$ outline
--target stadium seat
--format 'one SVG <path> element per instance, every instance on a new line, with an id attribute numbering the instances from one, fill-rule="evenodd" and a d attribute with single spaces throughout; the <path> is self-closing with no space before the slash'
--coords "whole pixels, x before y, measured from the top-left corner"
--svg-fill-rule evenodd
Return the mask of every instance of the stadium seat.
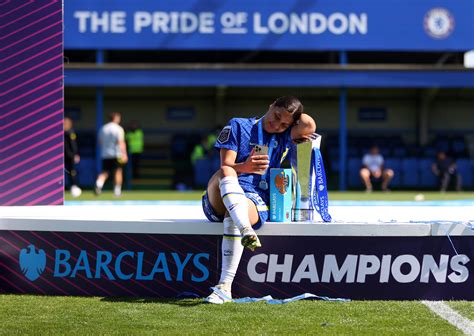
<path id="1" fill-rule="evenodd" d="M 450 141 L 444 138 L 438 138 L 435 142 L 435 148 L 439 151 L 449 152 L 450 150 Z"/>
<path id="2" fill-rule="evenodd" d="M 347 173 L 348 185 L 350 187 L 361 187 L 364 185 L 363 184 L 360 177 L 361 159 L 352 157 L 353 158 L 349 158 L 348 163 L 347 169 L 348 175 Z"/>
<path id="3" fill-rule="evenodd" d="M 221 165 L 220 158 L 217 154 L 211 161 L 211 174 L 213 174 L 219 169 Z"/>
<path id="4" fill-rule="evenodd" d="M 473 167 L 469 159 L 460 159 L 456 161 L 456 162 L 458 173 L 461 175 L 464 189 L 468 188 L 472 188 L 474 186 Z"/>
<path id="5" fill-rule="evenodd" d="M 419 160 L 416 158 L 404 158 L 406 159 L 402 159 L 402 186 L 405 187 L 418 187 L 419 185 L 419 176 L 418 172 Z"/>
<path id="6" fill-rule="evenodd" d="M 465 142 L 463 139 L 457 139 L 452 141 L 451 146 L 452 153 L 456 156 L 461 156 L 465 155 L 466 151 L 466 147 Z"/>
<path id="7" fill-rule="evenodd" d="M 340 168 L 340 162 L 339 158 L 334 158 L 330 160 L 331 167 L 331 171 L 336 173 L 339 172 Z M 325 161 L 325 165 L 326 167 L 326 163 Z"/>
<path id="8" fill-rule="evenodd" d="M 433 160 L 434 160 L 436 156 L 437 150 L 435 147 L 431 146 L 427 146 L 422 149 L 422 153 L 424 157 L 431 158 Z"/>
<path id="9" fill-rule="evenodd" d="M 385 168 L 389 168 L 393 170 L 394 172 L 394 176 L 391 182 L 389 187 L 392 187 L 396 188 L 401 186 L 402 178 L 401 180 L 402 168 L 401 163 L 401 159 L 395 158 L 389 158 L 385 160 L 385 165 L 384 163 Z"/>
<path id="10" fill-rule="evenodd" d="M 407 149 L 403 146 L 401 146 L 393 148 L 392 155 L 395 157 L 400 158 L 405 157 L 408 153 Z"/>
<path id="11" fill-rule="evenodd" d="M 210 160 L 206 159 L 199 159 L 195 161 L 194 170 L 194 183 L 196 187 L 205 187 L 207 184 L 209 180 L 212 175 L 212 165 Z"/>
<path id="12" fill-rule="evenodd" d="M 94 185 L 96 176 L 96 167 L 95 160 L 94 158 L 86 157 L 81 157 L 81 159 L 79 163 L 76 168 L 78 173 L 78 177 L 79 185 L 82 187 L 90 187 Z"/>
<path id="13" fill-rule="evenodd" d="M 387 147 L 379 147 L 380 153 L 382 156 L 387 157 L 392 156 L 391 149 Z"/>
<path id="14" fill-rule="evenodd" d="M 427 188 L 436 188 L 438 184 L 438 178 L 433 174 L 432 169 L 432 164 L 434 163 L 434 159 L 432 158 L 421 158 L 419 161 L 418 169 L 419 175 L 420 176 L 419 183 L 420 187 Z"/>

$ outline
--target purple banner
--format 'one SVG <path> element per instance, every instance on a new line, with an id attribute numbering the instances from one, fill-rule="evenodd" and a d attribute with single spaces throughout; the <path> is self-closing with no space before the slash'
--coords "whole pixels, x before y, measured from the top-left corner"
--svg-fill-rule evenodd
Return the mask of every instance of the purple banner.
<path id="1" fill-rule="evenodd" d="M 31 1 L 25 2 L 7 1 L 0 4 L 1 52 L 1 70 L 0 84 L 1 90 L 0 111 L 0 205 L 46 205 L 63 203 L 63 35 L 62 27 L 63 19 L 61 1 Z"/>
<path id="2" fill-rule="evenodd" d="M 208 294 L 210 287 L 218 280 L 216 251 L 220 249 L 216 237 L 189 235 L 164 235 L 103 233 L 71 233 L 11 231 L 0 231 L 0 292 L 58 295 L 134 296 L 175 297 L 184 292 L 191 292 L 201 296 Z"/>
<path id="3" fill-rule="evenodd" d="M 233 287 L 233 294 L 237 297 L 249 296 L 258 297 L 269 294 L 278 298 L 285 298 L 308 292 L 323 296 L 357 299 L 429 299 L 438 300 L 453 299 L 474 300 L 474 282 L 473 271 L 474 243 L 471 236 L 450 237 L 456 249 L 457 255 L 447 237 L 369 237 L 261 236 L 263 247 L 254 253 L 245 252 Z M 143 234 L 12 231 L 0 231 L 0 293 L 29 293 L 55 295 L 138 296 L 175 297 L 187 291 L 203 297 L 209 293 L 209 287 L 217 283 L 220 267 L 220 237 L 210 235 Z"/>
<path id="4" fill-rule="evenodd" d="M 411 237 L 297 237 L 272 236 L 261 238 L 263 247 L 253 254 L 248 253 L 244 255 L 245 262 L 241 264 L 233 290 L 236 295 L 247 296 L 249 287 L 256 293 L 273 295 L 275 297 L 288 297 L 307 292 L 325 296 L 355 299 L 392 299 L 402 300 L 425 299 L 439 300 L 443 299 L 474 300 L 474 278 L 473 274 L 474 244 L 472 237 L 466 236 L 451 237 L 458 253 L 456 254 L 447 237 L 439 236 Z"/>

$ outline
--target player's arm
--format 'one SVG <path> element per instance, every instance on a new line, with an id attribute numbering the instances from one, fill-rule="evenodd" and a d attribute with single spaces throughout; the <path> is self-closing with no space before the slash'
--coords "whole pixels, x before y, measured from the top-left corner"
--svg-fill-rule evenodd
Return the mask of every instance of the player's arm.
<path id="1" fill-rule="evenodd" d="M 124 130 L 122 130 L 119 136 L 119 140 L 118 141 L 120 149 L 122 154 L 121 157 L 121 161 L 125 164 L 128 160 L 126 144 L 125 139 L 125 135 L 123 131 Z"/>
<path id="2" fill-rule="evenodd" d="M 316 132 L 316 123 L 312 117 L 307 114 L 303 113 L 300 118 L 297 124 L 292 127 L 291 132 L 291 136 L 292 140 L 310 140 L 310 136 L 315 132 Z"/>
<path id="3" fill-rule="evenodd" d="M 237 163 L 235 162 L 237 157 L 237 152 L 229 149 L 222 148 L 221 150 L 220 148 L 221 167 L 227 166 L 232 168 L 239 174 L 245 173 L 248 174 L 253 174 L 251 173 L 260 174 L 262 173 L 268 168 L 269 164 L 268 155 L 253 155 L 253 149 L 245 162 Z"/>
<path id="4" fill-rule="evenodd" d="M 125 162 L 129 161 L 128 160 L 126 145 L 125 141 L 124 140 L 120 140 L 122 141 L 119 141 L 120 148 L 122 153 L 122 160 Z"/>

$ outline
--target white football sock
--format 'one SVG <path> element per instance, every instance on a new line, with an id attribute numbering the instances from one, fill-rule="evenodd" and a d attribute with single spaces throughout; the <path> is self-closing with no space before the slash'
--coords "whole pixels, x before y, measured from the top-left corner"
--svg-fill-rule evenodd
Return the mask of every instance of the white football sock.
<path id="1" fill-rule="evenodd" d="M 100 189 L 102 189 L 103 186 L 105 181 L 100 179 L 97 179 L 96 182 L 96 186 Z"/>
<path id="2" fill-rule="evenodd" d="M 242 255 L 244 248 L 241 243 L 241 236 L 238 228 L 230 217 L 224 218 L 224 231 L 221 249 L 222 257 L 222 263 L 221 274 L 219 284 L 224 284 L 227 290 L 230 291 L 232 283 L 236 274 Z"/>
<path id="3" fill-rule="evenodd" d="M 219 184 L 221 196 L 224 204 L 235 224 L 242 233 L 245 230 L 251 229 L 251 226 L 248 213 L 248 203 L 243 190 L 238 181 L 237 177 L 233 176 L 226 176 L 221 179 Z"/>
<path id="4" fill-rule="evenodd" d="M 121 185 L 115 185 L 114 188 L 114 195 L 116 196 L 120 196 L 121 194 Z"/>

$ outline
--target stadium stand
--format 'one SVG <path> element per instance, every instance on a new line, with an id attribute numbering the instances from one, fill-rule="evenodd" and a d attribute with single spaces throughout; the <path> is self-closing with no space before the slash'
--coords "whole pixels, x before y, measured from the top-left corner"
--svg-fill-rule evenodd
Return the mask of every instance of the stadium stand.
<path id="1" fill-rule="evenodd" d="M 146 135 L 143 167 L 150 173 L 132 183 L 134 188 L 174 188 L 178 185 L 200 187 L 204 178 L 194 173 L 188 159 L 190 150 L 198 138 L 236 115 L 254 116 L 262 113 L 268 100 L 290 93 L 300 97 L 311 113 L 315 113 L 323 136 L 323 149 L 330 189 L 361 188 L 358 173 L 361 155 L 373 144 L 378 144 L 382 154 L 395 171 L 393 188 L 436 188 L 435 179 L 424 173 L 438 150 L 444 150 L 458 160 L 470 159 L 471 163 L 461 163 L 465 188 L 473 188 L 474 145 L 468 139 L 473 86 L 472 70 L 463 66 L 463 53 L 471 48 L 469 39 L 453 40 L 451 35 L 435 38 L 425 25 L 422 36 L 399 39 L 398 30 L 391 40 L 385 37 L 395 32 L 388 23 L 364 36 L 364 43 L 357 42 L 358 34 L 338 34 L 341 44 L 335 44 L 332 38 L 313 44 L 304 42 L 309 35 L 284 32 L 278 40 L 270 34 L 264 42 L 250 31 L 243 35 L 215 34 L 212 48 L 193 39 L 201 34 L 188 35 L 177 32 L 169 35 L 168 43 L 157 33 L 151 34 L 148 27 L 128 40 L 132 31 L 123 31 L 120 40 L 107 29 L 93 34 L 88 25 L 79 30 L 78 19 L 73 16 L 75 10 L 90 11 L 78 3 L 66 7 L 65 20 L 69 20 L 65 36 L 65 110 L 75 112 L 78 135 L 89 134 L 82 147 L 82 158 L 96 158 L 94 130 L 100 126 L 101 115 L 113 108 L 120 109 L 125 117 L 143 120 Z M 430 14 L 430 3 L 425 3 L 426 11 L 405 17 L 407 29 L 418 29 Z M 467 28 L 461 16 L 455 28 L 458 34 Z M 202 163 L 199 170 L 207 177 L 209 164 Z M 114 5 L 96 5 L 105 10 L 112 10 Z M 443 117 L 449 109 L 450 123 L 445 123 Z M 84 183 L 88 183 L 87 173 L 81 173 Z M 264 10 L 272 11 L 262 4 Z M 386 9 L 377 7 L 382 13 Z"/>

